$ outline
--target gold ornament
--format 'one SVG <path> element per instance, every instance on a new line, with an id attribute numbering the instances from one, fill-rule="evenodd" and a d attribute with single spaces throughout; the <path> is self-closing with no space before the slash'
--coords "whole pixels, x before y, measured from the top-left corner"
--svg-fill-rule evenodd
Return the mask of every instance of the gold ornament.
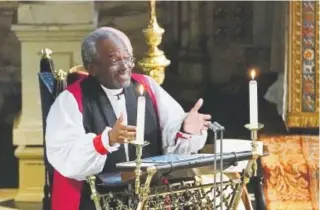
<path id="1" fill-rule="evenodd" d="M 159 26 L 156 18 L 155 5 L 156 4 L 155 0 L 151 0 L 149 3 L 150 7 L 150 20 L 147 28 L 143 30 L 144 38 L 145 36 L 146 44 L 148 45 L 149 49 L 141 61 L 138 62 L 138 64 L 143 70 L 143 72 L 152 77 L 157 83 L 161 85 L 165 78 L 165 68 L 170 65 L 170 61 L 165 56 L 163 51 L 158 48 L 158 45 L 160 45 L 162 40 L 162 36 L 165 30 Z"/>

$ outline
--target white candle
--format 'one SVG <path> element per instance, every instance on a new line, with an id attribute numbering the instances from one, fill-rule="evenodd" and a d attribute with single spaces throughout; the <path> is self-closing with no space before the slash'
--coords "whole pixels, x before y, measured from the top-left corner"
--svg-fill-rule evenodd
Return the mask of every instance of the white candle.
<path id="1" fill-rule="evenodd" d="M 146 100 L 144 96 L 143 95 L 144 89 L 142 85 L 141 84 L 139 88 L 140 96 L 138 97 L 137 106 L 137 114 L 136 139 L 136 144 L 142 144 L 144 143 L 144 139 L 145 121 L 145 106 Z"/>
<path id="2" fill-rule="evenodd" d="M 258 126 L 258 95 L 257 86 L 257 82 L 258 81 L 254 80 L 255 76 L 255 70 L 252 70 L 251 73 L 252 80 L 249 83 L 249 95 L 250 113 L 250 125 L 255 128 L 259 127 Z"/>

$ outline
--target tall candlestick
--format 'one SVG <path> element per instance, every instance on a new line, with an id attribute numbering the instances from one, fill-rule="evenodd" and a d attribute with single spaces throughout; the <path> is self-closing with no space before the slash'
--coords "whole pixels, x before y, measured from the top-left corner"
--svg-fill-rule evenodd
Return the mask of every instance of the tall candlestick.
<path id="1" fill-rule="evenodd" d="M 255 76 L 255 70 L 252 70 L 251 73 L 252 80 L 249 83 L 249 95 L 250 113 L 250 125 L 254 127 L 254 128 L 258 128 L 258 95 L 257 86 L 257 82 L 258 81 L 254 80 Z"/>
<path id="2" fill-rule="evenodd" d="M 137 114 L 136 139 L 136 144 L 144 144 L 144 139 L 145 121 L 145 106 L 146 100 L 144 96 L 143 95 L 144 89 L 142 85 L 141 84 L 139 88 L 140 96 L 138 97 L 137 108 Z"/>

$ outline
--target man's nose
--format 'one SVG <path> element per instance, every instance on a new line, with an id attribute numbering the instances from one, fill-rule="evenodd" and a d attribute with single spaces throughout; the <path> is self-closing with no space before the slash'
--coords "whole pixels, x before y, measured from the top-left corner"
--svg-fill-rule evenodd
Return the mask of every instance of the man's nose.
<path id="1" fill-rule="evenodd" d="M 120 61 L 119 59 L 119 67 L 127 69 L 128 67 L 129 69 L 129 66 L 125 59 L 121 59 Z"/>

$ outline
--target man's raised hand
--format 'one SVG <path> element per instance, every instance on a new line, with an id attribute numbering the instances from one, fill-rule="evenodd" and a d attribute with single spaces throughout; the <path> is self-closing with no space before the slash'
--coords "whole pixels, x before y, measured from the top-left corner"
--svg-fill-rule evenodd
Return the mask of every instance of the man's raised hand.
<path id="1" fill-rule="evenodd" d="M 185 132 L 191 134 L 201 134 L 201 132 L 208 129 L 208 125 L 212 122 L 210 122 L 211 118 L 211 115 L 205 114 L 201 114 L 198 112 L 201 107 L 202 107 L 203 103 L 203 99 L 199 99 L 192 109 L 190 111 L 185 119 L 183 123 L 183 132 Z"/>
<path id="2" fill-rule="evenodd" d="M 121 112 L 120 116 L 115 123 L 112 129 L 112 130 L 109 131 L 109 145 L 112 146 L 112 145 L 117 143 L 121 144 L 130 142 L 131 141 L 135 140 L 136 136 L 136 127 L 134 126 L 123 125 L 123 115 Z"/>

